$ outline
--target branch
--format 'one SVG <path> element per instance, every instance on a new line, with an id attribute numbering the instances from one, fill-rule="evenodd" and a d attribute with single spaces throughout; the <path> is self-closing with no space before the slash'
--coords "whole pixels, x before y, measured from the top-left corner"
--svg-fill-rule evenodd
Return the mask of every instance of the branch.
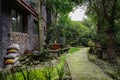
<path id="1" fill-rule="evenodd" d="M 107 9 L 105 8 L 107 8 L 105 4 L 105 0 L 102 1 L 102 5 L 103 11 L 102 10 L 103 14 L 103 16 L 108 22 L 110 18 L 110 17 L 107 12 Z"/>

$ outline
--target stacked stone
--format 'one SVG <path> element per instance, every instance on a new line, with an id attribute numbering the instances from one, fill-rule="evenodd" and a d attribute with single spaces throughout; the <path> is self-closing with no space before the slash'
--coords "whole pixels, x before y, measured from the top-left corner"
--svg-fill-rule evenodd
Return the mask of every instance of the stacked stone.
<path id="1" fill-rule="evenodd" d="M 20 62 L 19 61 L 19 57 L 20 55 L 18 51 L 19 51 L 19 45 L 17 44 L 13 44 L 9 46 L 7 50 L 7 55 L 5 57 L 5 67 L 10 67 L 17 66 Z"/>

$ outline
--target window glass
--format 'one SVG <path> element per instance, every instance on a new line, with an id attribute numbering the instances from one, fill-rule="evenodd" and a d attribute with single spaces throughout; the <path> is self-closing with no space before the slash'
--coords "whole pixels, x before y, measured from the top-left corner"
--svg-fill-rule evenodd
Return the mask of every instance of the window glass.
<path id="1" fill-rule="evenodd" d="M 18 26 L 18 32 L 24 32 L 23 25 L 23 16 L 19 13 L 17 13 L 17 20 L 18 24 L 17 22 Z"/>
<path id="2" fill-rule="evenodd" d="M 38 34 L 37 35 L 39 34 L 38 22 L 34 20 L 34 34 Z"/>
<path id="3" fill-rule="evenodd" d="M 17 32 L 24 32 L 22 33 L 26 32 L 24 28 L 27 26 L 23 26 L 26 24 L 24 24 L 25 20 L 24 22 L 25 19 L 23 19 L 23 15 L 15 10 L 13 8 L 11 12 L 12 22 L 12 31 Z"/>
<path id="4" fill-rule="evenodd" d="M 12 18 L 12 30 L 15 31 L 16 31 L 17 27 L 17 22 L 16 13 L 13 9 L 11 12 Z"/>

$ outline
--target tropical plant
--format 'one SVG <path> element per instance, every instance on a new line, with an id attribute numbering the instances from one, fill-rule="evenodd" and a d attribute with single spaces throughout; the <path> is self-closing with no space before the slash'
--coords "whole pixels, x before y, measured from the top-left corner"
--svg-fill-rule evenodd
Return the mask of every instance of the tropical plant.
<path id="1" fill-rule="evenodd" d="M 59 65 L 61 66 L 56 68 L 57 72 L 58 77 L 59 75 L 59 80 L 63 80 L 65 73 L 64 66 L 63 65 Z"/>
<path id="2" fill-rule="evenodd" d="M 37 77 L 37 73 L 36 70 L 29 67 L 25 67 L 25 69 L 20 69 L 19 76 L 22 76 L 20 77 L 24 80 L 39 80 L 41 79 Z M 16 72 L 16 74 L 17 74 L 17 73 Z M 17 80 L 17 79 L 16 78 L 16 80 Z"/>
<path id="3" fill-rule="evenodd" d="M 53 80 L 55 77 L 56 76 L 54 70 L 54 68 L 50 63 L 48 67 L 47 65 L 42 72 L 45 80 Z"/>

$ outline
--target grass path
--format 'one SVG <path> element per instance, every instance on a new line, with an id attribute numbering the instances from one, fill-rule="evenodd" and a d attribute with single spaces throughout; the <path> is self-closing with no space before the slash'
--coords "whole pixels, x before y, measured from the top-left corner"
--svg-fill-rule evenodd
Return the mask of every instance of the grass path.
<path id="1" fill-rule="evenodd" d="M 87 48 L 84 48 L 76 52 L 70 56 L 69 56 L 67 60 L 70 71 L 73 78 L 73 80 L 112 80 L 110 77 L 103 72 L 102 71 L 99 67 L 92 63 L 88 61 L 87 54 Z"/>

